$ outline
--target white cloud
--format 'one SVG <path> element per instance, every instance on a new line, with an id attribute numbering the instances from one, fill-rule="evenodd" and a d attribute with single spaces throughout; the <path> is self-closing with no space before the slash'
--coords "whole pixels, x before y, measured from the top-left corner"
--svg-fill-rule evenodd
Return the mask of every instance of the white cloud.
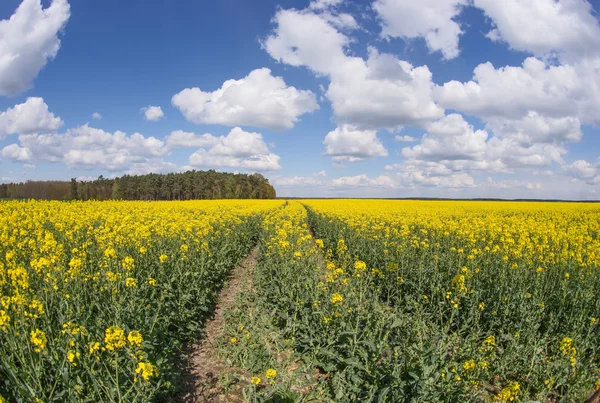
<path id="1" fill-rule="evenodd" d="M 452 114 L 427 126 L 429 131 L 422 137 L 420 144 L 402 149 L 402 156 L 408 159 L 402 164 L 386 165 L 387 170 L 417 171 L 438 176 L 462 172 L 478 171 L 512 173 L 516 170 L 531 167 L 546 167 L 554 163 L 564 164 L 562 157 L 567 151 L 563 143 L 569 141 L 577 141 L 580 137 L 578 122 L 572 122 L 568 119 L 548 120 L 539 121 L 536 115 L 527 116 L 524 120 L 514 121 L 504 120 L 501 126 L 487 125 L 494 127 L 494 136 L 490 137 L 485 130 L 476 130 L 458 114 Z M 541 124 L 549 122 L 555 126 Z M 567 137 L 564 133 L 571 133 Z"/>
<path id="2" fill-rule="evenodd" d="M 577 112 L 577 102 L 587 102 L 576 71 L 572 66 L 551 66 L 538 59 L 531 57 L 524 61 L 522 67 L 508 66 L 495 69 L 490 62 L 478 65 L 474 70 L 473 81 L 462 83 L 455 81 L 450 81 L 435 90 L 436 99 L 445 107 L 481 117 L 503 117 L 517 119 L 524 117 L 531 111 L 553 117 L 560 117 L 572 115 Z"/>
<path id="3" fill-rule="evenodd" d="M 207 148 L 215 145 L 219 142 L 218 138 L 212 135 L 207 133 L 203 134 L 197 134 L 190 132 L 185 132 L 181 130 L 173 131 L 164 139 L 168 148 L 192 147 Z"/>
<path id="4" fill-rule="evenodd" d="M 26 148 L 20 147 L 16 144 L 10 144 L 2 149 L 2 157 L 7 159 L 16 161 L 21 162 L 27 162 L 32 160 L 32 156 L 30 151 Z"/>
<path id="5" fill-rule="evenodd" d="M 406 188 L 418 186 L 440 188 L 463 188 L 474 187 L 475 183 L 472 176 L 463 172 L 440 176 L 429 174 L 419 171 L 410 171 L 399 173 L 398 175 L 400 182 Z"/>
<path id="6" fill-rule="evenodd" d="M 416 67 L 389 54 L 380 54 L 375 48 L 370 48 L 368 60 L 346 55 L 346 48 L 352 40 L 341 32 L 323 15 L 314 10 L 279 10 L 273 20 L 276 26 L 272 34 L 264 40 L 263 47 L 275 60 L 294 66 L 306 66 L 316 74 L 329 77 L 330 82 L 326 95 L 332 104 L 335 119 L 338 124 L 351 124 L 361 129 L 397 129 L 405 125 L 423 126 L 430 121 L 443 117 L 443 111 L 432 99 L 433 86 L 431 73 L 426 66 Z"/>
<path id="7" fill-rule="evenodd" d="M 324 170 L 321 171 L 313 173 L 313 176 L 320 177 L 326 177 L 327 175 L 326 171 Z"/>
<path id="8" fill-rule="evenodd" d="M 367 187 L 376 187 L 391 188 L 398 187 L 397 183 L 392 177 L 385 175 L 381 175 L 372 179 L 365 174 L 355 176 L 342 177 L 331 180 L 331 185 L 335 188 Z"/>
<path id="9" fill-rule="evenodd" d="M 25 163 L 32 163 L 44 161 L 57 163 L 62 162 L 72 169 L 104 169 L 115 172 L 124 172 L 128 173 L 141 172 L 154 166 L 164 168 L 166 163 L 160 158 L 167 152 L 164 142 L 153 137 L 146 137 L 138 133 L 129 136 L 119 131 L 111 133 L 99 129 L 93 128 L 86 124 L 63 133 L 40 134 L 36 133 L 19 135 L 19 144 L 12 144 L 4 147 L 1 155 L 5 158 Z"/>
<path id="10" fill-rule="evenodd" d="M 333 161 L 340 162 L 342 161 L 353 162 L 379 157 L 383 157 L 388 155 L 387 151 L 376 136 L 376 131 L 372 130 L 360 130 L 354 127 L 347 125 L 343 125 L 328 133 L 323 142 L 325 146 L 325 154 L 333 157 Z"/>
<path id="11" fill-rule="evenodd" d="M 480 130 L 476 130 L 464 120 L 462 116 L 458 114 L 451 114 L 438 121 L 431 123 L 428 127 L 428 133 L 423 136 L 420 144 L 410 148 L 403 148 L 402 155 L 407 158 L 431 160 L 484 160 L 486 149 L 487 132 Z"/>
<path id="12" fill-rule="evenodd" d="M 333 8 L 340 5 L 340 4 L 344 2 L 344 0 L 314 0 L 309 3 L 309 8 L 317 10 L 321 10 Z"/>
<path id="13" fill-rule="evenodd" d="M 496 181 L 489 177 L 488 177 L 486 182 L 480 184 L 479 187 L 486 187 L 504 189 L 510 189 L 512 190 L 521 188 L 529 190 L 539 190 L 543 188 L 542 184 L 538 182 L 532 182 L 520 180 L 508 180 Z"/>
<path id="14" fill-rule="evenodd" d="M 29 97 L 25 103 L 19 104 L 0 113 L 0 139 L 11 134 L 24 134 L 42 131 L 52 131 L 57 129 L 64 123 L 59 117 L 55 117 L 53 113 L 49 112 L 48 105 L 44 102 L 43 98 L 35 97 Z"/>
<path id="15" fill-rule="evenodd" d="M 219 167 L 242 168 L 255 171 L 272 171 L 280 169 L 280 157 L 269 150 L 260 133 L 246 132 L 238 127 L 234 127 L 227 136 L 222 136 L 218 138 L 218 142 L 208 150 L 202 148 L 193 153 L 189 158 L 189 165 L 195 167 L 205 167 L 210 168 Z"/>
<path id="16" fill-rule="evenodd" d="M 349 58 L 344 66 L 340 66 L 341 72 L 333 75 L 326 95 L 331 100 L 336 121 L 367 129 L 399 129 L 404 125 L 423 126 L 432 120 L 443 117 L 443 110 L 432 101 L 433 82 L 431 73 L 427 66 L 413 67 L 410 63 L 400 60 L 389 54 L 381 54 L 371 47 L 367 61 L 359 58 Z"/>
<path id="17" fill-rule="evenodd" d="M 149 105 L 149 106 L 141 108 L 141 111 L 144 112 L 145 118 L 146 120 L 151 121 L 157 121 L 164 117 L 164 114 L 161 107 L 159 106 L 153 106 Z"/>
<path id="18" fill-rule="evenodd" d="M 382 36 L 387 37 L 397 37 L 407 39 L 423 37 L 430 52 L 441 51 L 445 59 L 453 59 L 459 55 L 459 36 L 463 33 L 460 26 L 454 19 L 460 14 L 462 7 L 468 4 L 468 0 L 424 0 L 420 1 L 404 0 L 378 0 L 372 5 L 382 23 Z"/>
<path id="19" fill-rule="evenodd" d="M 58 35 L 68 21 L 70 14 L 70 7 L 67 0 L 53 0 L 49 8 L 43 9 L 41 0 L 24 0 L 8 20 L 0 20 L 0 95 L 12 96 L 31 88 L 35 79 L 48 61 L 53 59 L 57 54 L 60 47 L 60 42 Z"/>
<path id="20" fill-rule="evenodd" d="M 582 138 L 581 124 L 600 124 L 600 116 L 596 113 L 600 105 L 600 76 L 597 72 L 600 65 L 600 59 L 594 62 L 589 60 L 578 64 L 553 65 L 531 57 L 526 59 L 521 67 L 508 66 L 496 69 L 489 63 L 480 64 L 475 70 L 473 81 L 462 83 L 453 80 L 435 89 L 436 98 L 442 106 L 477 116 L 485 122 L 486 130 L 494 135 L 487 141 L 486 162 L 499 160 L 510 169 L 530 166 L 541 167 L 554 163 L 563 164 L 562 156 L 567 153 L 566 144 L 577 142 Z"/>
<path id="21" fill-rule="evenodd" d="M 98 120 L 102 118 L 102 115 L 100 113 L 96 112 L 95 112 L 92 114 L 92 118 Z"/>
<path id="22" fill-rule="evenodd" d="M 424 173 L 420 171 L 405 171 L 394 175 L 388 174 L 372 178 L 365 174 L 354 176 L 337 178 L 331 181 L 332 187 L 343 188 L 363 187 L 372 188 L 385 188 L 406 189 L 418 187 L 449 188 L 467 188 L 476 186 L 473 178 L 469 175 L 465 173 L 456 173 L 442 176 L 438 176 Z"/>
<path id="23" fill-rule="evenodd" d="M 529 52 L 541 56 L 554 52 L 562 53 L 579 57 L 592 54 L 598 55 L 600 51 L 600 25 L 597 19 L 593 14 L 593 6 L 586 0 L 536 0 L 532 1 L 510 0 L 499 1 L 495 0 L 474 0 L 474 5 L 482 9 L 496 27 L 486 35 L 491 39 L 497 41 L 505 41 L 513 49 Z"/>
<path id="24" fill-rule="evenodd" d="M 535 112 L 538 117 L 559 118 L 569 117 L 578 119 L 585 124 L 600 124 L 600 116 L 597 112 L 600 106 L 600 58 L 586 60 L 575 64 L 553 65 L 536 58 L 530 57 L 525 60 L 522 66 L 507 66 L 496 69 L 490 62 L 478 65 L 474 71 L 473 80 L 465 83 L 450 81 L 434 90 L 435 98 L 442 106 L 487 119 L 498 117 L 510 119 L 520 119 Z"/>
<path id="25" fill-rule="evenodd" d="M 276 177 L 271 180 L 272 184 L 277 187 L 288 187 L 292 188 L 301 187 L 311 187 L 322 186 L 325 184 L 322 181 L 313 177 L 307 177 L 296 176 L 292 177 Z"/>
<path id="26" fill-rule="evenodd" d="M 400 142 L 416 142 L 417 140 L 416 138 L 411 136 L 405 135 L 397 135 L 393 138 L 397 141 Z"/>
<path id="27" fill-rule="evenodd" d="M 590 185 L 600 185 L 600 157 L 596 163 L 591 163 L 587 161 L 583 160 L 577 160 L 570 164 L 565 164 L 562 168 L 565 173 L 571 177 L 578 180 L 582 180 L 586 183 Z"/>
<path id="28" fill-rule="evenodd" d="M 578 142 L 583 137 L 580 127 L 580 122 L 578 118 L 569 116 L 559 118 L 545 117 L 535 112 L 529 112 L 527 115 L 520 119 L 515 120 L 499 118 L 489 118 L 485 127 L 493 131 L 497 136 L 504 137 L 509 137 L 524 145 L 539 143 L 545 143 Z"/>
<path id="29" fill-rule="evenodd" d="M 237 80 L 229 80 L 223 83 L 222 87 L 212 92 L 205 92 L 198 88 L 188 88 L 173 96 L 172 104 L 181 110 L 187 120 L 200 124 L 219 124 L 228 126 L 243 125 L 266 128 L 274 130 L 291 129 L 298 121 L 300 115 L 311 112 L 319 108 L 314 94 L 307 90 L 299 90 L 292 86 L 287 86 L 282 78 L 272 76 L 270 70 L 265 68 L 252 71 L 244 78 Z"/>
<path id="30" fill-rule="evenodd" d="M 491 160 L 501 159 L 509 168 L 537 167 L 548 166 L 555 162 L 559 164 L 563 163 L 562 157 L 567 151 L 565 147 L 560 145 L 539 143 L 524 146 L 517 140 L 510 138 L 505 138 L 493 137 L 488 142 L 487 158 Z"/>

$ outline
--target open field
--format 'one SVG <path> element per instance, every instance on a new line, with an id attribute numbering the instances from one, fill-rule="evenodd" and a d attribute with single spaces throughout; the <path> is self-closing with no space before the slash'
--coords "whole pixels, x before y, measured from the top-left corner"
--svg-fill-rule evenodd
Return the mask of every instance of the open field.
<path id="1" fill-rule="evenodd" d="M 417 402 L 498 401 L 580 402 L 600 386 L 600 297 L 600 204 L 363 200 L 237 201 L 181 202 L 0 202 L 0 394 L 9 401 L 173 401 L 181 391 L 187 346 L 197 343 L 228 272 L 258 243 L 258 253 L 226 287 L 227 311 L 219 314 L 218 332 L 211 323 L 210 338 L 218 364 L 201 369 L 215 371 L 214 400 L 281 401 L 360 401 Z"/>

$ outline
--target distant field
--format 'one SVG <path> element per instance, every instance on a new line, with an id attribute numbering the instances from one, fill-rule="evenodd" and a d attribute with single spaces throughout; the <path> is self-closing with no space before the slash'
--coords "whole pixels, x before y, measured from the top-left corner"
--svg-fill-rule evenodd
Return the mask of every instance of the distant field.
<path id="1" fill-rule="evenodd" d="M 249 401 L 324 401 L 451 402 L 582 401 L 600 385 L 600 297 L 600 205 L 591 203 L 543 203 L 382 200 L 233 200 L 173 202 L 59 202 L 1 203 L 0 212 L 0 395 L 11 401 L 175 401 L 181 393 L 186 347 L 197 342 L 228 272 L 258 243 L 258 253 L 247 272 L 237 273 L 243 284 L 228 290 L 229 304 L 213 346 L 221 363 L 213 368 L 217 380 L 211 387 Z"/>

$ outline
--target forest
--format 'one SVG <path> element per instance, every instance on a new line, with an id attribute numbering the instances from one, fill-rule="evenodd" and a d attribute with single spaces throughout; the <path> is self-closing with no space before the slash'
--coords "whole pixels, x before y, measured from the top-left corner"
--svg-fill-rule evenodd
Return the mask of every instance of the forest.
<path id="1" fill-rule="evenodd" d="M 105 178 L 100 175 L 97 180 L 87 181 L 79 181 L 74 178 L 70 181 L 29 181 L 22 183 L 0 184 L 0 199 L 24 199 L 69 200 L 179 200 L 206 199 L 272 199 L 276 197 L 275 190 L 265 177 L 258 173 L 250 174 L 238 174 L 222 172 L 217 172 L 213 170 L 203 171 L 192 170 L 181 173 L 134 175 L 126 175 L 112 179 Z"/>

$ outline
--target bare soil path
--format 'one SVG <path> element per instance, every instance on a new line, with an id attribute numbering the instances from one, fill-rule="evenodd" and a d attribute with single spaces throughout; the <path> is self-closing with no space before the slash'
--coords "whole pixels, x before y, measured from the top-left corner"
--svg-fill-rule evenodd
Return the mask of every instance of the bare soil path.
<path id="1" fill-rule="evenodd" d="M 252 276 L 257 263 L 258 245 L 230 272 L 227 282 L 220 292 L 214 312 L 214 316 L 205 324 L 205 337 L 196 345 L 190 346 L 189 367 L 183 381 L 185 388 L 182 398 L 182 402 L 189 403 L 243 402 L 244 400 L 238 387 L 231 390 L 224 394 L 219 381 L 228 369 L 219 357 L 217 340 L 223 336 L 223 326 L 225 319 L 225 312 L 232 308 L 235 303 L 237 295 L 246 291 L 252 287 Z"/>

